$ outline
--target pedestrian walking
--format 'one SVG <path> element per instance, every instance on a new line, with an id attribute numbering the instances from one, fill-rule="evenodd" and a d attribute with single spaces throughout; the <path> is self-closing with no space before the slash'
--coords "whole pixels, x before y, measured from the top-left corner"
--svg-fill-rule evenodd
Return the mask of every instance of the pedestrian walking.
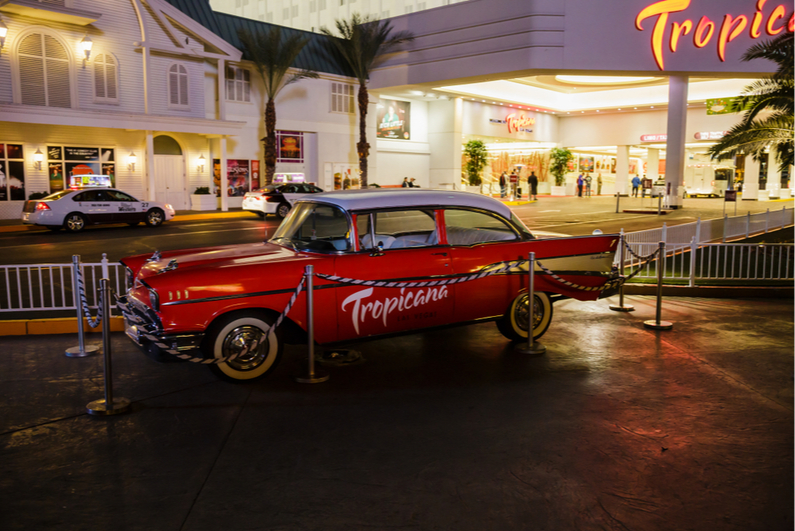
<path id="1" fill-rule="evenodd" d="M 533 170 L 530 175 L 528 178 L 529 196 L 529 200 L 537 200 L 537 195 L 538 179 Z"/>
<path id="2" fill-rule="evenodd" d="M 408 177 L 404 177 L 404 179 L 401 185 L 401 187 L 410 187 L 409 179 Z"/>
<path id="3" fill-rule="evenodd" d="M 500 175 L 499 179 L 500 191 L 500 196 L 501 198 L 505 198 L 507 193 L 507 183 L 508 179 L 507 174 L 504 170 Z"/>
<path id="4" fill-rule="evenodd" d="M 598 174 L 597 179 L 597 195 L 601 195 L 602 184 L 603 184 L 602 178 L 601 174 Z"/>
<path id="5" fill-rule="evenodd" d="M 640 178 L 636 175 L 635 176 L 631 181 L 632 187 L 632 196 L 637 198 L 638 194 L 638 190 L 640 186 L 641 182 Z"/>
<path id="6" fill-rule="evenodd" d="M 591 197 L 591 188 L 592 178 L 590 174 L 586 174 L 585 179 L 585 194 L 587 197 Z"/>
<path id="7" fill-rule="evenodd" d="M 577 195 L 578 197 L 582 197 L 583 192 L 584 180 L 583 174 L 582 173 L 578 176 L 577 181 Z"/>

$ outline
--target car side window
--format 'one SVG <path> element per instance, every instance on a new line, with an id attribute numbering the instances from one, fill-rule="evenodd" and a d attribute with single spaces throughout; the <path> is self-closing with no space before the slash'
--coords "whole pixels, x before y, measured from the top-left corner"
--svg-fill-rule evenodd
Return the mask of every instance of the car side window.
<path id="1" fill-rule="evenodd" d="M 467 246 L 482 243 L 497 241 L 510 241 L 519 239 L 517 233 L 503 220 L 483 212 L 459 209 L 447 209 L 444 214 L 445 225 L 448 244 L 453 245 Z"/>
<path id="2" fill-rule="evenodd" d="M 108 190 L 107 192 L 112 200 L 116 201 L 135 202 L 138 201 L 131 196 L 123 192 L 115 190 Z"/>
<path id="3" fill-rule="evenodd" d="M 284 194 L 285 193 L 295 193 L 297 192 L 296 187 L 295 185 L 290 185 L 282 188 L 279 192 Z"/>
<path id="4" fill-rule="evenodd" d="M 98 201 L 98 190 L 89 190 L 81 193 L 75 196 L 73 200 L 77 202 L 91 202 Z"/>
<path id="5" fill-rule="evenodd" d="M 374 249 L 377 245 L 384 250 L 389 249 L 394 249 L 432 246 L 438 243 L 434 210 L 420 209 L 408 209 L 406 210 L 362 213 L 357 216 L 357 230 L 362 250 Z"/>

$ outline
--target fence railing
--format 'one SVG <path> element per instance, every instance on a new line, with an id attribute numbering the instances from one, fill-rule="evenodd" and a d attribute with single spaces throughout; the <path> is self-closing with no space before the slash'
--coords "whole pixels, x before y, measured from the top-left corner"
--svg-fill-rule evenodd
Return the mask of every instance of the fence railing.
<path id="1" fill-rule="evenodd" d="M 73 282 L 73 264 L 36 264 L 34 265 L 8 265 L 0 266 L 0 312 L 71 310 L 76 310 L 75 289 Z M 120 263 L 109 263 L 104 253 L 100 263 L 82 263 L 84 285 L 89 307 L 96 309 L 99 305 L 100 278 L 109 278 L 111 287 L 118 293 L 123 293 L 126 289 L 125 271 Z"/>

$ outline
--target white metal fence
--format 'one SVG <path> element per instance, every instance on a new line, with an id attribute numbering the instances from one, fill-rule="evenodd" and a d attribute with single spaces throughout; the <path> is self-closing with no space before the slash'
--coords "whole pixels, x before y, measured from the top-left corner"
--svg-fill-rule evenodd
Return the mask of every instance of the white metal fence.
<path id="1" fill-rule="evenodd" d="M 36 264 L 34 265 L 10 265 L 0 266 L 0 312 L 67 310 L 76 310 L 75 287 L 73 283 L 73 264 Z M 104 253 L 100 263 L 82 263 L 84 285 L 89 307 L 98 309 L 100 280 L 107 277 L 110 281 L 109 285 L 118 293 L 126 291 L 124 267 L 118 263 L 109 263 Z"/>

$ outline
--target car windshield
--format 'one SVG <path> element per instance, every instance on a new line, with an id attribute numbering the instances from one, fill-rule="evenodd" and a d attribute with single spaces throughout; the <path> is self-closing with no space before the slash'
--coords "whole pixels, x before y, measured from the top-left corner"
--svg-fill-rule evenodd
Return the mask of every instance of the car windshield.
<path id="1" fill-rule="evenodd" d="M 61 198 L 73 192 L 74 192 L 74 190 L 68 189 L 67 190 L 63 190 L 58 192 L 53 193 L 43 198 L 43 200 L 56 200 Z"/>
<path id="2" fill-rule="evenodd" d="M 277 244 L 287 246 L 296 250 L 321 251 L 330 252 L 351 250 L 349 218 L 341 209 L 335 206 L 310 203 L 298 203 L 277 230 L 271 241 Z"/>

